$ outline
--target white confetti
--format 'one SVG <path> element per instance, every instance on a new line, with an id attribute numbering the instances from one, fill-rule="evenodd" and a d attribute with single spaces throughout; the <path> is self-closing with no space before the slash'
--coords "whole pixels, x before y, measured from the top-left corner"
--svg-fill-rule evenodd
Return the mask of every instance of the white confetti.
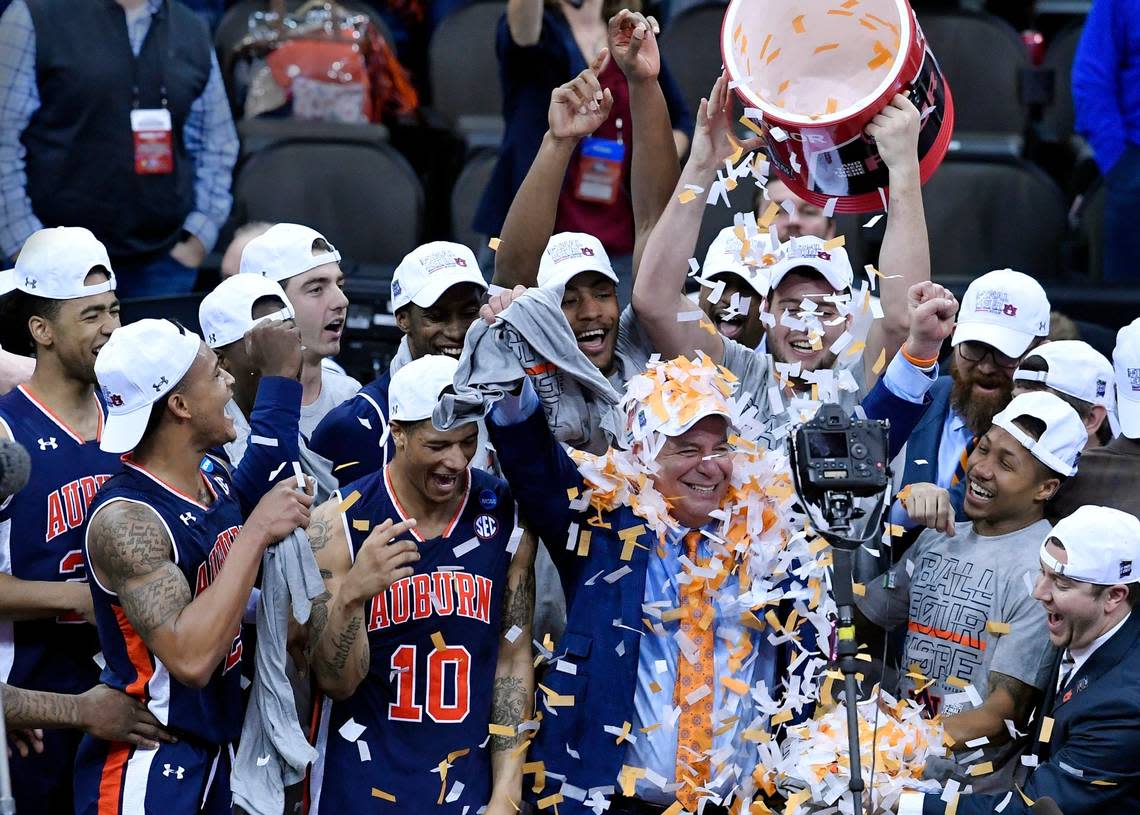
<path id="1" fill-rule="evenodd" d="M 509 642 L 513 644 L 522 633 L 522 629 L 517 625 L 512 625 L 510 629 L 505 633 L 504 638 Z"/>
<path id="2" fill-rule="evenodd" d="M 278 439 L 254 434 L 249 435 L 249 443 L 263 446 L 274 447 L 278 447 Z"/>
<path id="3" fill-rule="evenodd" d="M 348 741 L 353 742 L 357 741 L 367 728 L 363 725 L 356 723 L 352 717 L 341 726 L 338 732 L 341 737 Z"/>
<path id="4" fill-rule="evenodd" d="M 863 224 L 863 228 L 872 228 L 883 218 L 885 213 L 880 213 L 873 216 L 873 217 Z"/>
<path id="5" fill-rule="evenodd" d="M 829 218 L 834 216 L 836 205 L 838 201 L 838 197 L 832 197 L 827 200 L 822 213 L 824 217 Z"/>
<path id="6" fill-rule="evenodd" d="M 477 548 L 481 544 L 476 536 L 454 547 L 453 548 L 453 553 L 456 558 L 462 557 Z"/>
<path id="7" fill-rule="evenodd" d="M 632 572 L 632 569 L 628 566 L 622 566 L 622 567 L 608 574 L 603 578 L 605 582 L 612 584 L 626 575 Z"/>
<path id="8" fill-rule="evenodd" d="M 356 743 L 358 749 L 361 762 L 371 761 L 371 756 L 368 744 L 363 740 L 357 740 Z"/>
<path id="9" fill-rule="evenodd" d="M 259 756 L 256 760 L 257 766 L 262 767 L 267 766 L 270 760 L 270 756 L 268 754 L 264 756 Z"/>

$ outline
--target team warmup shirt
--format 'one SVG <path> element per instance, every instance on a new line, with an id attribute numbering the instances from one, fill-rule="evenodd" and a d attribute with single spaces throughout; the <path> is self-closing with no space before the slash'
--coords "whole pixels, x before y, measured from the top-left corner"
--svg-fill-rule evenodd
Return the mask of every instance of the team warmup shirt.
<path id="1" fill-rule="evenodd" d="M 240 683 L 242 645 L 239 632 L 235 629 L 231 649 L 204 688 L 192 688 L 178 682 L 145 643 L 128 620 L 117 597 L 92 575 L 91 586 L 98 629 L 106 665 L 101 681 L 146 703 L 153 715 L 176 734 L 186 734 L 209 746 L 234 742 L 240 735 L 243 713 Z M 172 543 L 173 559 L 186 579 L 195 598 L 207 589 L 216 577 L 242 526 L 243 520 L 227 469 L 211 457 L 203 458 L 199 472 L 213 499 L 209 507 L 178 491 L 124 456 L 125 471 L 105 484 L 92 507 L 91 517 L 113 502 L 129 502 L 150 507 L 159 518 Z"/>
<path id="2" fill-rule="evenodd" d="M 511 555 L 507 548 L 514 527 L 514 504 L 506 482 L 478 469 L 467 468 L 468 488 L 448 529 L 439 537 L 425 541 L 413 533 L 421 558 L 414 566 L 414 575 L 398 581 L 366 605 L 365 620 L 370 656 L 369 672 L 352 696 L 343 702 L 320 701 L 316 746 L 320 754 L 312 769 L 311 812 L 326 815 L 377 811 L 382 802 L 372 790 L 395 797 L 395 812 L 473 813 L 489 801 L 491 786 L 490 750 L 487 745 L 494 678 L 500 638 L 501 602 Z M 342 517 L 353 560 L 375 524 L 407 517 L 393 491 L 386 468 L 349 485 L 331 500 L 352 501 Z M 438 767 L 451 756 L 444 789 Z"/>
<path id="3" fill-rule="evenodd" d="M 22 385 L 0 398 L 0 425 L 28 451 L 32 463 L 29 483 L 0 509 L 0 570 L 27 581 L 85 581 L 86 573 L 83 557 L 83 524 L 89 507 L 99 487 L 121 468 L 118 456 L 100 451 L 98 437 L 102 431 L 104 411 L 96 396 L 92 397 L 100 409 L 97 439 L 86 442 Z M 99 668 L 93 658 L 99 651 L 97 631 L 81 616 L 67 613 L 54 618 L 0 623 L 0 679 L 25 688 L 64 693 L 81 693 L 97 683 Z"/>

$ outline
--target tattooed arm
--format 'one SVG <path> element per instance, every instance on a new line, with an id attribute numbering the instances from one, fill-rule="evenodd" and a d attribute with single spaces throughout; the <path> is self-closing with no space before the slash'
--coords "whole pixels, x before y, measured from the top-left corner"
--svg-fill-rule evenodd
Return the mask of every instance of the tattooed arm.
<path id="1" fill-rule="evenodd" d="M 415 543 L 405 540 L 392 543 L 393 539 L 414 526 L 414 520 L 394 524 L 389 520 L 375 527 L 354 557 L 351 556 L 338 500 L 334 497 L 316 510 L 309 531 L 310 541 L 325 583 L 328 597 L 318 610 L 316 604 L 310 624 L 311 669 L 322 690 L 334 700 L 342 700 L 352 695 L 368 673 L 370 657 L 364 623 L 368 604 L 373 596 L 386 590 L 395 580 L 412 575 L 411 564 L 420 558 Z"/>
<path id="2" fill-rule="evenodd" d="M 195 598 L 187 581 L 173 558 L 173 545 L 159 516 L 149 507 L 132 501 L 116 501 L 102 506 L 89 521 L 88 550 L 91 568 L 101 584 L 116 594 L 127 619 L 152 653 L 163 662 L 176 680 L 192 687 L 204 687 L 220 663 L 231 650 L 265 547 L 307 523 L 310 498 L 296 490 L 294 485 L 279 484 L 261 500 L 243 527 L 212 583 Z"/>
<path id="3" fill-rule="evenodd" d="M 988 678 L 988 693 L 982 707 L 947 717 L 944 721 L 945 732 L 954 739 L 953 749 L 963 749 L 966 742 L 984 736 L 989 739 L 990 745 L 998 745 L 1009 740 L 1009 733 L 1004 723 L 1008 719 L 1014 722 L 1015 726 L 1020 729 L 1024 727 L 1039 696 L 1037 689 L 1005 674 L 991 671 Z"/>
<path id="4" fill-rule="evenodd" d="M 533 533 L 526 531 L 507 571 L 507 585 L 504 594 L 499 649 L 493 691 L 491 723 L 516 729 L 518 725 L 531 717 L 534 692 L 534 672 L 531 645 L 535 595 L 534 557 L 537 542 Z M 491 736 L 493 788 L 486 814 L 515 812 L 522 793 L 522 768 L 526 751 L 517 749 L 524 740 L 518 735 L 513 737 Z M 505 637 L 516 625 L 519 630 L 512 643 Z"/>
<path id="5" fill-rule="evenodd" d="M 112 741 L 124 741 L 149 749 L 158 748 L 157 738 L 169 742 L 176 741 L 161 726 L 143 704 L 122 692 L 103 685 L 97 685 L 85 693 L 72 695 L 28 690 L 3 684 L 3 702 L 5 723 L 11 728 L 20 729 L 43 728 L 48 729 L 71 728 L 85 730 L 97 738 Z"/>

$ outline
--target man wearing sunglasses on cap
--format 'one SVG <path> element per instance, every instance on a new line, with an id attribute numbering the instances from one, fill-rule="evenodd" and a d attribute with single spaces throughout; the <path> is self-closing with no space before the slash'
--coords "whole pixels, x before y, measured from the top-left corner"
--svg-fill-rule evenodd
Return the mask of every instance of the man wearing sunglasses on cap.
<path id="1" fill-rule="evenodd" d="M 940 377 L 929 392 L 933 403 L 908 439 L 901 464 L 895 466 L 902 471 L 902 485 L 933 484 L 948 490 L 957 521 L 968 520 L 962 509 L 965 487 L 964 466 L 978 439 L 989 429 L 994 416 L 1006 407 L 1012 398 L 1013 375 L 1022 359 L 1048 336 L 1050 307 L 1044 289 L 1031 277 L 1009 269 L 992 271 L 972 281 L 963 298 L 951 343 L 953 350 L 949 376 Z M 910 527 L 912 523 L 899 501 L 892 509 L 892 522 Z"/>

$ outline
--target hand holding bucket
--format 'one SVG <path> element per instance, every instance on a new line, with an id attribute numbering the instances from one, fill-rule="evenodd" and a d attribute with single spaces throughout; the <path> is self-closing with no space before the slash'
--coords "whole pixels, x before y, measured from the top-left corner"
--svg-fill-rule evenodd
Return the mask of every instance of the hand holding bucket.
<path id="1" fill-rule="evenodd" d="M 745 122 L 766 135 L 768 159 L 790 189 L 816 206 L 825 206 L 829 198 L 836 198 L 836 212 L 865 212 L 885 207 L 888 171 L 867 128 L 899 93 L 907 92 L 922 117 L 917 146 L 921 180 L 925 182 L 941 162 L 949 145 L 954 122 L 951 92 L 906 0 L 848 0 L 831 4 L 812 4 L 810 12 L 793 0 L 732 0 L 725 15 L 721 36 L 723 63 L 746 107 Z"/>

